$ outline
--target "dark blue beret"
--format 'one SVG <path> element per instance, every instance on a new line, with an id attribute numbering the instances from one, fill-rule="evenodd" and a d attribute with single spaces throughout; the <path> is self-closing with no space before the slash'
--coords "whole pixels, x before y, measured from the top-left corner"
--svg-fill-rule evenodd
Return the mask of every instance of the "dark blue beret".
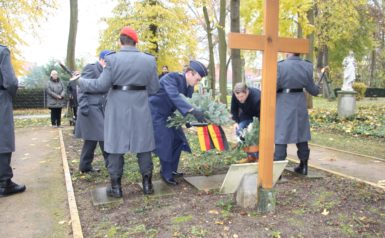
<path id="1" fill-rule="evenodd" d="M 106 55 L 107 55 L 113 52 L 113 51 L 108 50 L 104 50 L 100 52 L 99 57 L 100 59 L 104 59 Z"/>
<path id="2" fill-rule="evenodd" d="M 208 75 L 208 71 L 206 67 L 200 62 L 195 60 L 191 60 L 189 64 L 190 68 L 194 69 L 202 78 L 207 76 Z"/>

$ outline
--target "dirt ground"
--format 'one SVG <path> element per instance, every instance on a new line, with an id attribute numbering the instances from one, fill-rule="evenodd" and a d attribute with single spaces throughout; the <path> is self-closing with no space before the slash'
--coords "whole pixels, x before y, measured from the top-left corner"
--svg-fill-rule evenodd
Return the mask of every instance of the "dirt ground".
<path id="1" fill-rule="evenodd" d="M 191 237 L 230 237 L 234 238 L 271 237 L 385 237 L 385 192 L 363 184 L 319 171 L 325 177 L 321 179 L 303 179 L 285 171 L 284 176 L 289 182 L 277 184 L 275 188 L 277 204 L 275 214 L 260 215 L 254 210 L 246 210 L 239 207 L 234 203 L 233 196 L 220 194 L 216 191 L 199 191 L 180 178 L 180 185 L 174 187 L 175 195 L 159 197 L 153 196 L 143 196 L 140 187 L 135 183 L 141 180 L 135 160 L 127 156 L 123 181 L 124 203 L 98 207 L 94 207 L 91 201 L 90 192 L 93 188 L 107 185 L 109 181 L 108 175 L 105 169 L 95 175 L 80 175 L 77 169 L 82 142 L 73 138 L 71 130 L 65 130 L 64 135 L 65 144 L 73 179 L 73 184 L 83 230 L 84 237 Z M 190 169 L 191 164 L 187 164 L 189 160 L 182 159 L 181 168 L 189 175 L 201 175 L 200 170 Z M 159 180 L 159 164 L 154 156 L 155 170 L 154 179 Z M 94 164 L 103 167 L 103 161 L 99 151 Z M 218 167 L 213 173 L 223 173 L 223 167 Z M 192 156 L 184 153 L 184 158 Z"/>

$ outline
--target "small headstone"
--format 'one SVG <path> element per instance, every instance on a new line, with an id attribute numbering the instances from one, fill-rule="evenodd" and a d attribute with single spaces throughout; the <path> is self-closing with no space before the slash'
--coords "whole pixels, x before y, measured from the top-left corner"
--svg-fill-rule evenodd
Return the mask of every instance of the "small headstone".
<path id="1" fill-rule="evenodd" d="M 240 207 L 254 209 L 256 205 L 257 201 L 257 176 L 256 172 L 251 174 L 245 174 L 241 180 L 241 181 L 237 189 L 235 196 L 237 205 L 242 206 Z"/>
<path id="2" fill-rule="evenodd" d="M 219 175 L 206 176 L 202 176 L 184 177 L 184 178 L 186 181 L 199 190 L 204 191 L 208 191 L 214 189 L 219 189 L 226 175 L 227 174 L 221 174 Z"/>
<path id="3" fill-rule="evenodd" d="M 175 194 L 175 193 L 172 188 L 172 187 L 164 183 L 163 181 L 158 180 L 156 181 L 152 181 L 154 190 L 154 194 L 150 195 L 153 196 L 165 196 Z M 143 188 L 142 183 L 138 183 L 138 185 L 142 188 Z"/>
<path id="4" fill-rule="evenodd" d="M 338 117 L 343 118 L 349 117 L 354 115 L 355 114 L 356 100 L 356 94 L 358 94 L 354 91 L 339 91 L 337 92 L 338 96 Z"/>
<path id="5" fill-rule="evenodd" d="M 231 165 L 228 171 L 220 189 L 220 192 L 224 194 L 233 193 L 235 193 L 237 189 L 244 174 L 254 173 L 258 173 L 258 163 L 248 163 L 244 164 L 235 164 Z M 282 173 L 288 162 L 289 161 L 286 160 L 282 161 L 274 161 L 273 164 L 273 187 L 277 181 L 279 177 Z"/>
<path id="6" fill-rule="evenodd" d="M 316 170 L 314 169 L 308 169 L 308 174 L 306 176 L 299 174 L 294 171 L 294 167 L 286 167 L 286 169 L 284 169 L 300 177 L 303 177 L 305 179 L 320 179 L 324 178 L 324 176 Z"/>
<path id="7" fill-rule="evenodd" d="M 91 190 L 91 196 L 93 205 L 96 206 L 111 204 L 116 203 L 123 203 L 123 198 L 115 198 L 107 196 L 107 187 L 100 187 L 93 190 Z"/>

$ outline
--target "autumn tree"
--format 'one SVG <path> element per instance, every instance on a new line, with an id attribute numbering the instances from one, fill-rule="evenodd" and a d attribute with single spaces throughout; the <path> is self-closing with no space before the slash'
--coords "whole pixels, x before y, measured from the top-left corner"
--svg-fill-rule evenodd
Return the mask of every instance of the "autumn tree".
<path id="1" fill-rule="evenodd" d="M 164 0 L 152 1 L 147 0 L 134 2 L 127 0 L 118 0 L 118 3 L 113 10 L 113 16 L 104 20 L 107 24 L 107 28 L 102 34 L 98 50 L 107 49 L 119 50 L 117 43 L 119 36 L 119 32 L 124 25 L 130 26 L 136 30 L 139 36 L 139 42 L 138 47 L 143 51 L 153 54 L 157 58 L 158 70 L 163 65 L 168 65 L 171 71 L 182 71 L 182 66 L 189 62 L 189 58 L 195 58 L 197 51 L 197 35 L 196 20 L 188 14 L 185 6 L 182 2 L 174 0 L 168 1 Z"/>
<path id="2" fill-rule="evenodd" d="M 48 14 L 49 10 L 55 7 L 56 1 L 54 0 L 0 0 L 0 42 L 10 48 L 13 58 L 12 62 L 15 69 L 16 73 L 21 73 L 23 64 L 22 53 L 20 50 L 20 46 L 29 44 L 24 39 L 23 34 L 33 34 L 37 27 L 39 27 L 40 20 L 44 19 Z"/>

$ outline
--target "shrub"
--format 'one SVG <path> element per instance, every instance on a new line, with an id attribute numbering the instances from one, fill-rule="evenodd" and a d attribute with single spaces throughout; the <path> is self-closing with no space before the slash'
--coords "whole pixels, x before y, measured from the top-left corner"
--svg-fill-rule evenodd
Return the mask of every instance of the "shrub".
<path id="1" fill-rule="evenodd" d="M 365 97 L 365 94 L 367 87 L 364 83 L 353 83 L 353 88 L 357 93 L 357 97 L 356 95 L 357 100 L 360 100 Z"/>

